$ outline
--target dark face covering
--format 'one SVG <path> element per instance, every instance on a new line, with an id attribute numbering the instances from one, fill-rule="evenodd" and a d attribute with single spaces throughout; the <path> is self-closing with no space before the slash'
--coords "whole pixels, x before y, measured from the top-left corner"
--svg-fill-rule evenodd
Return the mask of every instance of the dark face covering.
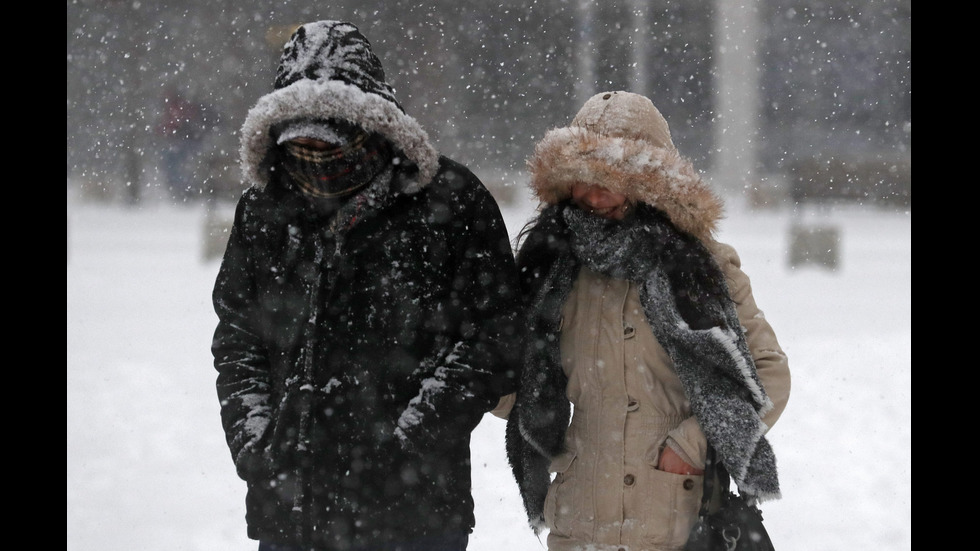
<path id="1" fill-rule="evenodd" d="M 321 150 L 292 141 L 286 141 L 281 145 L 283 167 L 303 193 L 312 199 L 341 200 L 352 195 L 369 184 L 376 175 L 390 162 L 391 154 L 387 141 L 377 135 L 370 135 L 357 128 L 347 136 L 342 145 L 325 150 Z"/>

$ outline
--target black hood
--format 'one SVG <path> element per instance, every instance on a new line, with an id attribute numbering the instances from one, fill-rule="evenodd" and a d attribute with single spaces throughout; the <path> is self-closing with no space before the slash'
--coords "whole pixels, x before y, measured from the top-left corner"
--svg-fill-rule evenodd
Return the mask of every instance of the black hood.
<path id="1" fill-rule="evenodd" d="M 241 143 L 241 164 L 246 179 L 250 184 L 263 187 L 269 183 L 269 166 L 264 162 L 275 143 L 274 129 L 281 128 L 283 123 L 299 119 L 323 120 L 330 119 L 343 119 L 384 137 L 410 162 L 418 167 L 417 181 L 401 191 L 411 193 L 427 185 L 438 168 L 438 153 L 430 143 L 427 134 L 413 118 L 407 115 L 395 98 L 393 88 L 387 83 L 381 61 L 374 53 L 369 42 L 352 23 L 337 21 L 319 21 L 300 26 L 284 47 L 274 84 L 274 91 L 260 98 L 250 111 L 242 128 Z"/>

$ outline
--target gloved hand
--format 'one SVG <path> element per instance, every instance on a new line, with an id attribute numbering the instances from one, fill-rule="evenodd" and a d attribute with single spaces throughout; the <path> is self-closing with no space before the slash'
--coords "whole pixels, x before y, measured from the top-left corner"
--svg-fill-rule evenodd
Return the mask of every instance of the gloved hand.
<path id="1" fill-rule="evenodd" d="M 252 441 L 245 445 L 235 458 L 236 471 L 239 477 L 246 481 L 253 480 L 261 476 L 267 475 L 273 471 L 273 464 L 269 450 L 257 441 Z"/>
<path id="2" fill-rule="evenodd" d="M 428 448 L 433 439 L 435 428 L 432 421 L 436 416 L 435 410 L 431 403 L 415 399 L 411 401 L 399 418 L 394 433 L 404 451 L 418 455 Z"/>

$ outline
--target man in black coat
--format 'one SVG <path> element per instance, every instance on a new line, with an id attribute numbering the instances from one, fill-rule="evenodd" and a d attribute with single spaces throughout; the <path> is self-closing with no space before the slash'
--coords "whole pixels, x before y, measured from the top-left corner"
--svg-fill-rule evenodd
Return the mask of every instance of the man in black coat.
<path id="1" fill-rule="evenodd" d="M 284 48 L 273 91 L 259 99 L 242 126 L 242 166 L 252 187 L 242 196 L 212 297 L 219 320 L 212 347 L 224 430 L 238 473 L 247 483 L 247 532 L 263 549 L 342 550 L 463 550 L 474 523 L 469 454 L 470 433 L 503 394 L 512 391 L 518 336 L 513 328 L 518 300 L 515 268 L 508 236 L 496 203 L 480 181 L 466 168 L 438 154 L 417 122 L 402 111 L 367 40 L 350 23 L 323 21 L 301 26 Z"/>

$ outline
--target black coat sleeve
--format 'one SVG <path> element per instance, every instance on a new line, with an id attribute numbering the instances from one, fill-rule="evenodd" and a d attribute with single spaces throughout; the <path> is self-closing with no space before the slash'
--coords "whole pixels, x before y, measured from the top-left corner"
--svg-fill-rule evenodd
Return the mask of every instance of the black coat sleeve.
<path id="1" fill-rule="evenodd" d="M 519 337 L 516 325 L 519 297 L 516 268 L 507 230 L 496 202 L 476 176 L 457 164 L 444 160 L 444 168 L 434 185 L 446 186 L 440 193 L 446 204 L 453 207 L 452 265 L 446 267 L 453 275 L 443 301 L 448 313 L 443 346 L 420 367 L 419 390 L 400 416 L 396 433 L 406 448 L 420 450 L 439 449 L 472 432 L 485 413 L 494 407 L 501 396 L 514 391 L 518 373 Z"/>
<path id="2" fill-rule="evenodd" d="M 212 300 L 218 320 L 211 347 L 217 374 L 216 387 L 220 402 L 222 423 L 228 445 L 240 476 L 245 479 L 260 460 L 262 439 L 271 418 L 270 369 L 268 352 L 257 330 L 254 260 L 250 255 L 245 221 L 252 192 L 248 192 L 238 204 L 234 223 L 213 291 Z"/>

